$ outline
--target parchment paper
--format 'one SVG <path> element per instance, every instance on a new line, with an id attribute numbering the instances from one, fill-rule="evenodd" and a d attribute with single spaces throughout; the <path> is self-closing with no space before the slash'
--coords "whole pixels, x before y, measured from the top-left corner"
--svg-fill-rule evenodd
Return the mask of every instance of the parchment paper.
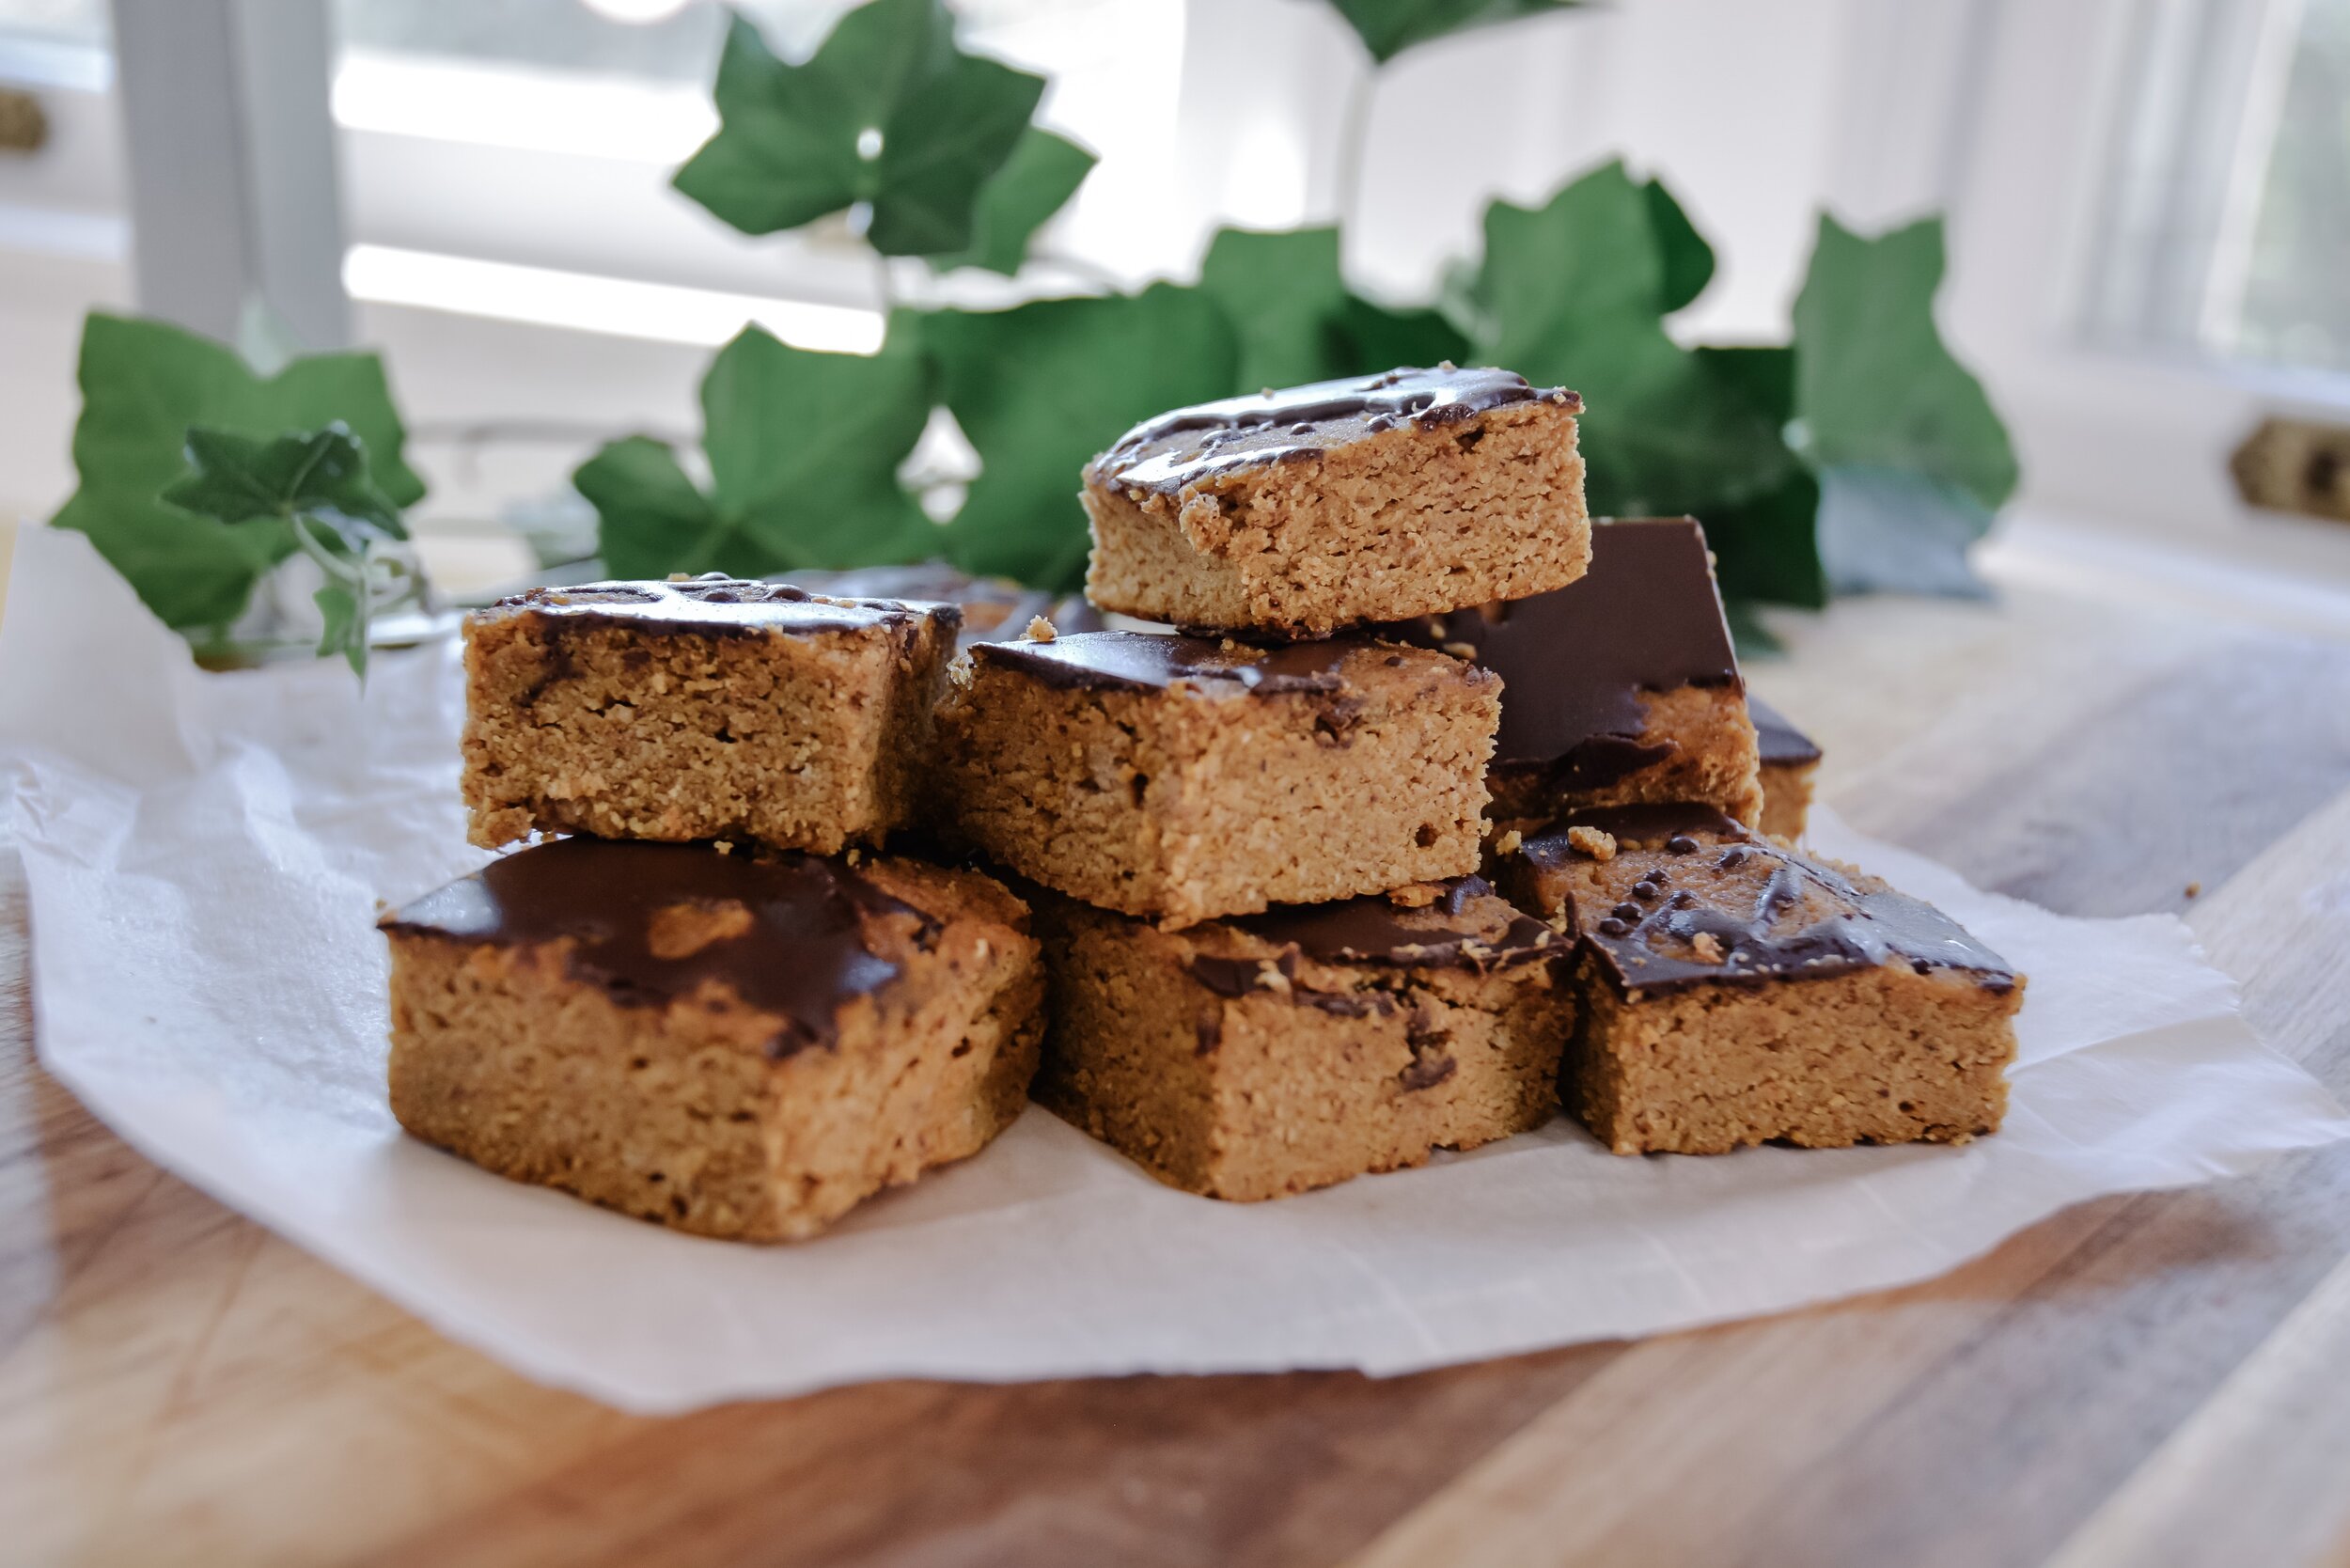
<path id="1" fill-rule="evenodd" d="M 1816 1152 L 1766 1148 L 1712 1159 L 1610 1156 L 1569 1121 L 1468 1154 L 1268 1205 L 1227 1205 L 1174 1192 L 1035 1106 L 981 1156 L 870 1204 L 819 1242 L 769 1248 L 691 1239 L 493 1177 L 402 1137 L 384 1104 L 385 957 L 374 913 L 472 868 L 455 790 L 459 695 L 450 646 L 380 658 L 362 702 L 345 666 L 321 660 L 227 676 L 202 674 L 76 534 L 23 529 L 0 646 L 0 738 L 14 775 L 12 819 L 29 879 L 38 1049 L 45 1066 L 145 1154 L 523 1373 L 649 1413 L 892 1375 L 1007 1379 L 1084 1374 L 1353 1367 L 1378 1374 L 1772 1311 L 1935 1275 L 2060 1207 L 2106 1193 L 2194 1184 L 2245 1170 L 2274 1152 L 2350 1136 L 2350 1124 L 2312 1078 L 2260 1043 L 2235 1013 L 2234 992 L 2173 917 L 2078 921 L 1975 890 L 1932 862 L 1817 821 L 1817 844 L 1945 907 L 2031 976 L 2007 1129 L 1970 1145 Z"/>

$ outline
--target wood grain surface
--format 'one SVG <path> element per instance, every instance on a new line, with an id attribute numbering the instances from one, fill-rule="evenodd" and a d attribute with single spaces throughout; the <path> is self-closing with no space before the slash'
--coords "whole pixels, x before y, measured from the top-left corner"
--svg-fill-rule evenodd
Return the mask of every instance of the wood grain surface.
<path id="1" fill-rule="evenodd" d="M 2289 1157 L 2253 1177 L 2182 1193 L 2107 1200 L 2062 1214 L 1941 1280 L 1826 1308 L 1633 1343 L 1602 1343 L 1381 1382 L 1347 1374 L 1097 1380 L 997 1387 L 895 1382 L 657 1421 L 622 1416 L 513 1376 L 161 1171 L 94 1121 L 31 1060 L 22 882 L 6 855 L 0 884 L 0 1561 L 35 1563 L 1489 1564 L 2350 1564 L 2350 1146 Z M 2027 586 L 1998 606 L 1859 601 L 1789 626 L 1795 652 L 1755 681 L 1827 745 L 1826 796 L 1858 826 L 1942 858 L 1981 883 L 2077 914 L 2183 911 L 2269 1042 L 2350 1092 L 2350 645 Z"/>

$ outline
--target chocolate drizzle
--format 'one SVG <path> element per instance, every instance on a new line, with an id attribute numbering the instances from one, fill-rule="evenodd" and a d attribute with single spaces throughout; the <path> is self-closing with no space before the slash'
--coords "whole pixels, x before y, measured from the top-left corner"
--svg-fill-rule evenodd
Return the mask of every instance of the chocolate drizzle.
<path id="1" fill-rule="evenodd" d="M 1535 388 L 1515 373 L 1491 368 L 1456 368 L 1447 364 L 1433 369 L 1401 368 L 1374 377 L 1323 382 L 1176 410 L 1135 427 L 1088 467 L 1089 478 L 1106 485 L 1172 494 L 1201 480 L 1252 466 L 1318 459 L 1325 451 L 1383 433 L 1405 422 L 1426 431 L 1459 424 L 1509 405 L 1545 400 L 1569 413 L 1580 412 L 1580 398 L 1570 390 Z"/>
<path id="2" fill-rule="evenodd" d="M 1801 765 L 1818 762 L 1823 755 L 1821 748 L 1781 713 L 1759 698 L 1749 694 L 1747 699 L 1748 712 L 1757 732 L 1761 762 L 1765 765 Z"/>
<path id="3" fill-rule="evenodd" d="M 1503 679 L 1502 713 L 1493 765 L 1496 772 L 1541 772 L 1559 789 L 1602 789 L 1672 755 L 1672 744 L 1648 741 L 1644 695 L 1687 686 L 1743 688 L 1700 525 L 1686 518 L 1606 523 L 1592 527 L 1592 561 L 1585 576 L 1563 588 L 1516 601 L 1380 627 L 1378 634 L 1424 646 L 1460 651 Z"/>
<path id="4" fill-rule="evenodd" d="M 978 644 L 970 651 L 977 661 L 1018 669 L 1058 689 L 1159 691 L 1183 684 L 1209 691 L 1262 696 L 1338 692 L 1345 686 L 1343 666 L 1350 655 L 1375 651 L 1378 645 L 1365 638 L 1341 636 L 1314 642 L 1262 647 L 1208 638 L 1105 631 L 1058 637 L 1050 642 L 1004 642 Z"/>
<path id="5" fill-rule="evenodd" d="M 872 916 L 901 915 L 916 920 L 916 941 L 935 940 L 936 922 L 837 861 L 791 852 L 759 857 L 720 853 L 711 846 L 570 838 L 517 851 L 401 908 L 381 922 L 387 932 L 505 947 L 564 945 L 568 972 L 626 1008 L 660 1008 L 713 983 L 783 1024 L 768 1049 L 774 1058 L 837 1042 L 839 1011 L 853 998 L 879 991 L 897 979 L 901 968 L 868 947 L 862 923 Z M 665 922 L 682 916 L 689 932 L 682 943 L 670 935 Z M 689 927 L 698 920 L 707 938 L 697 944 Z"/>
<path id="6" fill-rule="evenodd" d="M 2006 992 L 2017 982 L 2011 965 L 1937 909 L 1888 888 L 1864 889 L 1833 868 L 1781 848 L 1708 806 L 1639 805 L 1577 812 L 1521 847 L 1529 864 L 1555 872 L 1583 855 L 1568 841 L 1571 828 L 1591 826 L 1616 839 L 1621 858 L 1634 843 L 1667 856 L 1643 870 L 1629 900 L 1598 912 L 1578 908 L 1581 890 L 1570 891 L 1564 902 L 1587 950 L 1598 957 L 1618 989 L 1647 991 L 1832 977 L 1903 963 L 1922 975 L 1940 970 L 1968 974 L 1986 991 Z M 1710 937 L 1719 958 L 1710 962 L 1696 950 L 1700 937 Z"/>
<path id="7" fill-rule="evenodd" d="M 1107 624 L 1101 612 L 1080 595 L 1057 596 L 1049 592 L 1025 588 L 1004 577 L 974 577 L 945 562 L 793 572 L 795 585 L 827 597 L 944 603 L 955 605 L 963 612 L 958 646 L 964 649 L 979 641 L 1006 641 L 1023 636 L 1034 617 L 1042 616 L 1062 635 L 1104 630 Z"/>
<path id="8" fill-rule="evenodd" d="M 770 632 L 849 631 L 876 626 L 908 626 L 927 616 L 959 626 L 963 613 L 955 604 L 896 600 L 821 596 L 792 585 L 730 578 L 719 572 L 682 581 L 609 581 L 567 588 L 540 588 L 498 600 L 487 611 L 529 612 L 564 623 L 622 620 L 666 631 L 682 631 L 709 636 L 758 635 Z"/>
<path id="9" fill-rule="evenodd" d="M 1509 917 L 1497 933 L 1493 920 L 1475 917 L 1487 900 L 1496 900 L 1490 883 L 1471 875 L 1449 883 L 1437 902 L 1420 910 L 1400 908 L 1381 895 L 1314 905 L 1284 905 L 1226 922 L 1236 929 L 1323 964 L 1357 964 L 1403 968 L 1459 967 L 1482 973 L 1542 957 L 1556 940 L 1556 934 L 1541 922 L 1501 904 Z"/>

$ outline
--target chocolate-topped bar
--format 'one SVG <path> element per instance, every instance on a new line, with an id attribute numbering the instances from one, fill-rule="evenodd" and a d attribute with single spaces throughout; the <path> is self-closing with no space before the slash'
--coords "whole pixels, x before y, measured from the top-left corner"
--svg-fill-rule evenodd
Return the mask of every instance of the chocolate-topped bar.
<path id="1" fill-rule="evenodd" d="M 1467 1148 L 1539 1125 L 1555 1112 L 1557 1062 L 1573 1018 L 1563 968 L 1571 944 L 1472 877 L 1318 906 L 1295 906 L 1171 931 L 1067 901 L 1045 899 L 1038 912 L 1050 961 L 1053 1022 L 1035 1095 L 1058 1114 L 1120 1150 L 1167 1184 L 1228 1200 L 1271 1199 L 1364 1174 L 1423 1163 L 1435 1147 Z"/>
<path id="2" fill-rule="evenodd" d="M 1615 1152 L 1716 1152 L 1773 1139 L 1815 1146 L 1970 1138 L 1999 1126 L 2024 978 L 1945 915 L 1872 877 L 1802 855 L 1708 806 L 1651 804 L 1580 811 L 1503 857 L 1503 883 L 1521 906 L 1556 920 L 1577 938 L 1578 1024 L 1562 1070 L 1565 1103 Z"/>
<path id="3" fill-rule="evenodd" d="M 822 853 L 882 839 L 912 816 L 930 741 L 932 711 L 961 619 L 954 604 L 814 595 L 799 587 L 713 576 L 670 582 L 616 582 L 529 590 L 466 618 L 467 704 L 462 784 L 474 842 L 492 848 L 543 831 L 678 841 L 736 837 Z"/>
<path id="4" fill-rule="evenodd" d="M 1562 388 L 1538 388 L 1508 371 L 1445 365 L 1265 392 L 1173 411 L 1137 426 L 1086 467 L 1083 499 L 1094 526 L 1088 597 L 1103 608 L 1181 626 L 1312 636 L 1349 625 L 1421 615 L 1559 588 L 1582 574 L 1589 554 L 1582 463 L 1574 446 L 1579 397 Z"/>
<path id="5" fill-rule="evenodd" d="M 1472 871 L 1477 865 L 1483 769 L 1498 711 L 1496 679 L 1446 654 L 1354 636 L 1266 648 L 1225 640 L 1105 632 L 974 646 L 959 663 L 938 719 L 944 810 L 965 840 L 1027 878 L 1111 910 L 1183 923 L 1289 902 L 1317 902 Z"/>
<path id="6" fill-rule="evenodd" d="M 385 917 L 392 953 L 391 1105 L 412 1134 L 510 1178 L 553 1185 L 641 1217 L 712 1235 L 783 1240 L 815 1233 L 870 1193 L 979 1150 L 1017 1115 L 1037 1058 L 1042 980 L 1024 905 L 986 875 L 891 859 L 863 861 L 575 838 L 520 850 Z"/>
<path id="7" fill-rule="evenodd" d="M 1816 772 L 1823 756 L 1820 747 L 1777 710 L 1749 692 L 1747 705 L 1757 733 L 1759 752 L 1759 782 L 1765 799 L 1759 824 L 1765 833 L 1791 840 L 1799 839 L 1805 831 Z"/>
<path id="8" fill-rule="evenodd" d="M 1039 617 L 1065 634 L 1106 629 L 1102 613 L 1078 595 L 1060 595 L 1026 588 L 1005 577 L 976 577 L 941 561 L 792 573 L 790 580 L 798 587 L 829 596 L 952 604 L 962 614 L 958 645 L 1019 638 Z"/>
<path id="9" fill-rule="evenodd" d="M 1755 732 L 1747 712 L 1744 688 L 1700 525 L 1687 518 L 1598 523 L 1593 525 L 1591 568 L 1577 583 L 1554 592 L 1381 627 L 1382 635 L 1455 652 L 1503 677 L 1502 719 L 1489 781 L 1496 823 L 1534 823 L 1574 808 L 1649 800 L 1707 801 L 1751 823 L 1761 812 Z"/>

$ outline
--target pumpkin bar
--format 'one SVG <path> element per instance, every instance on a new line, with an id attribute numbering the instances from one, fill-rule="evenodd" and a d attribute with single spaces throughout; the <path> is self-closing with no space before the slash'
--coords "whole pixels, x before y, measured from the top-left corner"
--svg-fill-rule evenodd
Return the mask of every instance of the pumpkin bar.
<path id="1" fill-rule="evenodd" d="M 964 648 L 977 641 L 1011 640 L 1022 636 L 1035 619 L 1042 618 L 1062 634 L 1105 629 L 1102 614 L 1078 595 L 1063 595 L 1026 588 L 1005 577 L 976 577 L 941 561 L 915 564 L 792 572 L 792 584 L 828 596 L 893 599 L 954 604 L 963 613 L 957 646 Z"/>
<path id="2" fill-rule="evenodd" d="M 1823 754 L 1820 747 L 1778 711 L 1749 692 L 1747 704 L 1757 733 L 1759 752 L 1759 783 L 1764 796 L 1759 825 L 1764 833 L 1793 841 L 1800 839 L 1806 830 L 1814 780 Z"/>
<path id="3" fill-rule="evenodd" d="M 519 851 L 386 917 L 392 957 L 390 1105 L 408 1132 L 501 1175 L 556 1187 L 637 1217 L 712 1236 L 777 1241 L 813 1235 L 870 1194 L 980 1150 L 1020 1113 L 1038 1056 L 1043 979 L 1023 903 L 987 875 L 892 858 L 853 864 L 790 852 L 758 858 L 708 846 L 570 839 Z"/>
<path id="4" fill-rule="evenodd" d="M 2004 1111 L 2024 978 L 1945 915 L 1876 879 L 1797 854 L 1707 806 L 1646 805 L 1580 812 L 1504 857 L 1505 884 L 1523 906 L 1555 917 L 1578 936 L 1576 1029 L 1561 1072 L 1564 1103 L 1613 1152 L 1713 1153 L 1775 1139 L 1812 1147 L 1966 1139 L 1998 1130 Z"/>
<path id="5" fill-rule="evenodd" d="M 1750 823 L 1762 813 L 1756 736 L 1700 525 L 1684 519 L 1602 522 L 1592 526 L 1590 571 L 1574 584 L 1552 592 L 1382 627 L 1379 634 L 1454 652 L 1499 674 L 1504 682 L 1501 723 L 1489 780 L 1495 823 L 1537 825 L 1566 809 L 1633 802 L 1700 801 Z"/>
<path id="6" fill-rule="evenodd" d="M 1087 596 L 1102 608 L 1180 626 L 1310 636 L 1361 622 L 1401 619 L 1558 588 L 1581 575 L 1589 557 L 1589 530 L 1575 432 L 1581 400 L 1573 391 L 1537 388 L 1511 372 L 1447 366 L 1310 384 L 1176 410 L 1136 427 L 1085 468 L 1082 496 L 1094 532 Z"/>
<path id="7" fill-rule="evenodd" d="M 672 582 L 614 582 L 526 591 L 468 617 L 465 628 L 467 698 L 462 784 L 474 843 L 495 848 L 538 831 L 677 841 L 737 838 L 830 854 L 853 842 L 878 842 L 912 817 L 931 737 L 931 712 L 953 651 L 960 613 L 954 606 L 889 600 L 820 597 L 796 587 L 713 576 Z"/>
<path id="8" fill-rule="evenodd" d="M 1560 969 L 1571 947 L 1547 927 L 1518 913 L 1474 877 L 1401 893 L 1269 913 L 1172 931 L 1066 901 L 1043 900 L 1038 913 L 1049 957 L 1052 1025 L 1036 1098 L 1073 1123 L 1115 1147 L 1168 1184 L 1222 1200 L 1261 1200 L 1425 1161 L 1434 1148 L 1469 1148 L 1543 1124 L 1557 1110 L 1556 1069 L 1574 1010 Z"/>
<path id="9" fill-rule="evenodd" d="M 1498 713 L 1498 680 L 1444 653 L 1353 637 L 1270 647 L 1191 637 L 1104 632 L 973 646 L 958 663 L 938 717 L 943 805 L 961 839 L 1030 880 L 1105 908 L 1181 924 L 1291 902 L 1319 902 L 1470 872 L 1478 868 L 1483 770 Z"/>

